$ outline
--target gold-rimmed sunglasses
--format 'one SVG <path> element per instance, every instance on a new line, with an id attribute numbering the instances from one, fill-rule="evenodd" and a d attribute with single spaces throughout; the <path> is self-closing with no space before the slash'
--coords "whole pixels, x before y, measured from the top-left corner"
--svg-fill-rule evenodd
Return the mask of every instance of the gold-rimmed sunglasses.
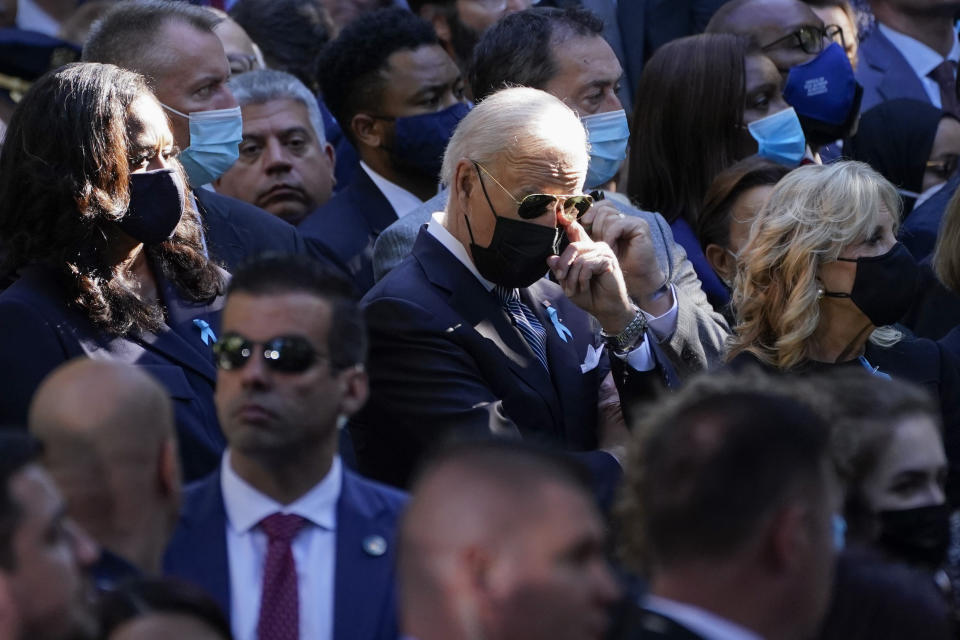
<path id="1" fill-rule="evenodd" d="M 583 195 L 529 194 L 518 200 L 485 168 L 476 161 L 471 160 L 477 171 L 483 192 L 491 207 L 493 208 L 486 190 L 482 174 L 486 174 L 493 181 L 510 197 L 517 206 L 517 214 L 522 219 L 528 220 L 537 218 L 552 210 L 556 210 L 557 202 L 561 204 L 563 212 L 562 216 L 567 223 L 581 218 L 592 205 L 594 200 L 590 195 Z"/>

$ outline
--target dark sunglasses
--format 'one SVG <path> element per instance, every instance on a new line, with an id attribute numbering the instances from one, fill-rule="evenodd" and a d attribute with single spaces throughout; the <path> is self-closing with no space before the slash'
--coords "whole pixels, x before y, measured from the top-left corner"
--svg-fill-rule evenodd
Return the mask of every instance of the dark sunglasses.
<path id="1" fill-rule="evenodd" d="M 960 155 L 956 154 L 945 154 L 941 160 L 931 160 L 926 163 L 926 168 L 938 176 L 946 179 L 952 177 L 956 171 L 960 162 Z"/>
<path id="2" fill-rule="evenodd" d="M 594 200 L 590 195 L 564 195 L 542 194 L 530 194 L 518 201 L 491 173 L 476 161 L 471 160 L 477 171 L 483 192 L 489 203 L 489 199 L 481 171 L 496 183 L 513 201 L 517 206 L 517 212 L 519 217 L 526 220 L 538 218 L 548 212 L 555 210 L 556 204 L 560 201 L 563 211 L 562 216 L 568 223 L 581 218 L 593 204 Z"/>
<path id="3" fill-rule="evenodd" d="M 826 40 L 836 42 L 845 48 L 845 41 L 841 27 L 837 25 L 828 25 L 824 28 L 809 25 L 801 27 L 789 34 L 762 47 L 762 52 L 776 47 L 782 43 L 792 41 L 792 47 L 797 47 L 809 54 L 817 54 L 823 51 Z"/>
<path id="4" fill-rule="evenodd" d="M 214 345 L 213 349 L 219 368 L 228 371 L 242 368 L 255 352 L 260 353 L 270 370 L 287 373 L 300 373 L 312 366 L 316 361 L 326 357 L 317 353 L 306 338 L 299 336 L 279 336 L 262 343 L 254 342 L 237 333 L 224 334 Z"/>

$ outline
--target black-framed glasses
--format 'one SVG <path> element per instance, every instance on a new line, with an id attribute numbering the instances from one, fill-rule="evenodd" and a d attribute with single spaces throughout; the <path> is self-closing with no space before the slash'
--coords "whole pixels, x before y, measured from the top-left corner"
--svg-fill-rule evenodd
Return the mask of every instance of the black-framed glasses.
<path id="1" fill-rule="evenodd" d="M 789 48 L 799 48 L 807 54 L 818 54 L 822 52 L 826 42 L 833 41 L 845 48 L 845 41 L 842 29 L 839 25 L 828 25 L 823 28 L 812 25 L 806 25 L 800 27 L 791 33 L 768 44 L 761 47 L 761 51 L 767 51 L 787 42 L 791 43 Z"/>
<path id="2" fill-rule="evenodd" d="M 571 222 L 582 217 L 595 201 L 590 195 L 529 194 L 518 201 L 490 172 L 476 161 L 471 160 L 477 171 L 483 192 L 489 203 L 489 198 L 481 172 L 485 174 L 499 186 L 513 201 L 517 206 L 517 212 L 519 217 L 526 220 L 538 218 L 548 212 L 555 210 L 556 204 L 560 201 L 563 211 L 562 216 L 566 222 Z"/>
<path id="3" fill-rule="evenodd" d="M 219 368 L 228 371 L 242 368 L 253 355 L 259 354 L 271 370 L 287 373 L 299 373 L 305 371 L 317 361 L 328 357 L 318 354 L 306 338 L 297 335 L 275 337 L 261 343 L 253 341 L 238 333 L 226 333 L 214 344 L 213 349 Z"/>
<path id="4" fill-rule="evenodd" d="M 938 176 L 947 179 L 953 176 L 956 171 L 960 162 L 960 155 L 956 154 L 944 154 L 940 160 L 931 160 L 926 162 L 926 168 Z"/>

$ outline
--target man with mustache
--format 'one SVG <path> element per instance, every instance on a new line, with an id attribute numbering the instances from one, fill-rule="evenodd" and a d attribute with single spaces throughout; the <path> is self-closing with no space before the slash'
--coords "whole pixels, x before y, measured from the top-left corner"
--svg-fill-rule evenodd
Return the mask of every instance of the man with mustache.
<path id="1" fill-rule="evenodd" d="M 305 218 L 309 213 L 329 200 L 333 186 L 334 151 L 326 139 L 322 118 L 316 100 L 307 87 L 292 75 L 276 70 L 259 70 L 232 77 L 230 86 L 241 107 L 243 115 L 243 134 L 238 161 L 214 183 L 218 192 L 251 203 L 295 225 Z"/>

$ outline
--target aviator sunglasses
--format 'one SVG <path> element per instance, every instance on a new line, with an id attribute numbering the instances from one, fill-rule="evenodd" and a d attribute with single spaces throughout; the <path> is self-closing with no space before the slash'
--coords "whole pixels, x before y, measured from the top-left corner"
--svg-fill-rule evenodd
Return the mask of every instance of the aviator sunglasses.
<path id="1" fill-rule="evenodd" d="M 517 214 L 521 219 L 528 220 L 540 217 L 550 210 L 554 210 L 557 202 L 561 203 L 563 212 L 562 216 L 567 223 L 580 219 L 592 206 L 594 199 L 588 195 L 529 194 L 518 201 L 490 172 L 476 161 L 471 160 L 477 171 L 483 192 L 491 208 L 493 208 L 489 198 L 481 172 L 485 174 L 499 186 L 513 201 L 517 206 Z"/>
<path id="2" fill-rule="evenodd" d="M 286 373 L 299 373 L 304 371 L 317 361 L 327 357 L 318 354 L 306 338 L 299 336 L 279 336 L 261 343 L 254 342 L 237 333 L 229 333 L 224 335 L 214 344 L 213 349 L 219 368 L 227 371 L 242 368 L 254 354 L 259 354 L 271 370 Z"/>

